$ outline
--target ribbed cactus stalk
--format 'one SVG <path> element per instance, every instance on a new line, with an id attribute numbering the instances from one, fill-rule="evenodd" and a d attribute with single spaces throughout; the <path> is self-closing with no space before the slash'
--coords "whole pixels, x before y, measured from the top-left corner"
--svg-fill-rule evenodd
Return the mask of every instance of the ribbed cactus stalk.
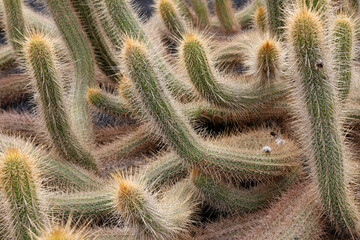
<path id="1" fill-rule="evenodd" d="M 338 231 L 354 237 L 359 234 L 359 215 L 349 188 L 349 173 L 350 167 L 348 158 L 350 153 L 345 145 L 338 115 L 333 85 L 334 81 L 331 74 L 332 68 L 330 56 L 325 53 L 326 44 L 320 17 L 317 13 L 304 7 L 300 7 L 287 18 L 287 38 L 290 44 L 290 59 L 294 64 L 294 70 L 295 106 L 301 125 L 299 132 L 304 151 L 307 156 L 312 179 L 316 185 L 316 191 L 321 200 L 322 205 L 333 225 L 335 225 Z"/>
<path id="2" fill-rule="evenodd" d="M 209 12 L 206 0 L 190 0 L 192 6 L 197 18 L 198 24 L 206 26 L 207 25 L 210 23 L 210 19 Z"/>
<path id="3" fill-rule="evenodd" d="M 41 194 L 39 174 L 35 157 L 29 154 L 26 149 L 23 149 L 15 143 L 10 147 L 0 154 L 0 180 L 1 184 L 0 189 L 1 198 L 4 200 L 6 212 L 11 220 L 7 223 L 11 226 L 17 239 L 26 240 L 31 240 L 32 233 L 36 233 L 38 230 L 46 221 L 43 214 L 43 209 L 42 207 L 44 203 Z"/>
<path id="4" fill-rule="evenodd" d="M 181 235 L 186 234 L 186 231 L 192 222 L 191 217 L 197 203 L 192 200 L 193 192 L 187 182 L 183 182 L 176 185 L 165 194 L 160 200 L 156 199 L 156 195 L 145 188 L 146 184 L 144 180 L 141 176 L 126 177 L 120 173 L 114 175 L 113 203 L 118 213 L 123 216 L 126 221 L 135 231 L 136 238 L 143 239 L 172 239 L 177 238 Z"/>
<path id="5" fill-rule="evenodd" d="M 92 129 L 90 121 L 90 116 L 87 102 L 85 97 L 88 87 L 93 84 L 94 78 L 94 57 L 91 46 L 85 34 L 82 30 L 79 20 L 74 14 L 70 0 L 47 0 L 47 5 L 50 10 L 58 28 L 62 35 L 62 37 L 67 44 L 69 50 L 74 63 L 75 79 L 73 86 L 71 89 L 70 104 L 70 114 L 71 126 L 78 139 L 82 144 L 90 149 L 92 142 Z"/>
<path id="6" fill-rule="evenodd" d="M 269 28 L 270 33 L 274 36 L 276 36 L 280 39 L 284 31 L 285 5 L 286 1 L 282 0 L 266 0 L 266 6 L 267 20 Z"/>
<path id="7" fill-rule="evenodd" d="M 265 33 L 267 30 L 267 20 L 266 11 L 264 7 L 263 6 L 259 6 L 256 10 L 254 16 L 254 20 L 255 28 L 260 31 L 258 32 Z"/>
<path id="8" fill-rule="evenodd" d="M 339 100 L 343 102 L 347 99 L 349 92 L 351 84 L 352 78 L 353 64 L 352 60 L 354 57 L 354 40 L 355 42 L 354 33 L 354 24 L 352 20 L 348 17 L 344 15 L 339 15 L 336 19 L 334 24 L 333 35 L 332 37 L 334 42 L 333 53 L 334 54 L 335 68 L 336 82 L 338 89 L 338 94 Z"/>
<path id="9" fill-rule="evenodd" d="M 23 14 L 23 9 L 22 11 L 23 5 L 22 0 L 4 0 L 3 2 L 5 10 L 6 18 L 6 28 L 9 40 L 10 43 L 15 51 L 20 52 L 21 50 L 21 41 L 23 41 L 25 32 L 25 24 Z"/>
<path id="10" fill-rule="evenodd" d="M 159 13 L 164 24 L 171 35 L 173 37 L 176 39 L 181 39 L 186 30 L 186 23 L 181 14 L 177 4 L 172 0 L 159 0 L 157 4 L 157 10 Z"/>
<path id="11" fill-rule="evenodd" d="M 97 63 L 100 68 L 109 78 L 115 82 L 118 82 L 120 79 L 120 71 L 116 68 L 119 64 L 114 53 L 114 51 L 107 40 L 102 34 L 102 30 L 98 22 L 95 10 L 92 1 L 82 0 L 71 0 L 73 5 L 74 9 L 79 16 L 80 22 L 90 41 L 94 49 L 95 56 Z"/>
<path id="12" fill-rule="evenodd" d="M 229 32 L 233 32 L 237 30 L 238 24 L 235 18 L 235 11 L 232 5 L 232 0 L 214 0 L 214 6 L 217 17 L 219 20 L 222 26 L 225 30 Z"/>
<path id="13" fill-rule="evenodd" d="M 33 75 L 33 87 L 40 96 L 38 102 L 40 106 L 40 114 L 46 126 L 45 130 L 48 134 L 55 148 L 60 156 L 68 160 L 96 170 L 96 164 L 94 159 L 89 152 L 84 149 L 71 129 L 67 113 L 65 109 L 64 99 L 63 95 L 64 91 L 56 64 L 56 59 L 54 49 L 50 40 L 40 34 L 35 33 L 28 38 L 24 46 L 24 51 L 28 70 Z"/>
<path id="14" fill-rule="evenodd" d="M 288 171 L 297 165 L 296 160 L 296 152 L 277 155 L 265 156 L 261 153 L 253 155 L 246 152 L 227 150 L 224 151 L 212 145 L 209 146 L 199 139 L 190 127 L 183 115 L 176 110 L 175 106 L 155 71 L 146 48 L 144 45 L 133 40 L 127 40 L 123 52 L 123 57 L 128 77 L 133 81 L 143 106 L 147 113 L 147 119 L 155 123 L 159 130 L 170 144 L 182 158 L 186 162 L 198 166 L 206 171 L 213 170 L 220 172 L 226 172 L 236 174 L 240 174 L 238 177 L 248 174 L 277 175 Z"/>

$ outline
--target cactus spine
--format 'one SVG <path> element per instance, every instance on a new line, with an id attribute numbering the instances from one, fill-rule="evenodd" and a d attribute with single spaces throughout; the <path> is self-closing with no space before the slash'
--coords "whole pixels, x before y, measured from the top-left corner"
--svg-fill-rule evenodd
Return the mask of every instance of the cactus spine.
<path id="1" fill-rule="evenodd" d="M 81 146 L 78 140 L 70 128 L 70 126 L 64 104 L 63 95 L 64 91 L 59 77 L 58 70 L 55 65 L 56 63 L 54 50 L 50 41 L 40 34 L 35 33 L 29 37 L 24 46 L 25 56 L 28 68 L 34 79 L 33 86 L 39 94 L 40 111 L 46 126 L 46 129 L 59 155 L 68 160 L 96 170 L 96 166 L 94 158 Z"/>
<path id="2" fill-rule="evenodd" d="M 303 145 L 309 160 L 309 165 L 313 180 L 316 184 L 316 189 L 321 200 L 322 205 L 330 219 L 340 232 L 347 234 L 354 237 L 358 235 L 359 231 L 359 222 L 357 209 L 353 202 L 353 197 L 350 192 L 348 184 L 349 178 L 348 174 L 349 169 L 348 154 L 340 129 L 336 109 L 336 101 L 330 73 L 332 67 L 330 63 L 331 61 L 325 51 L 325 46 L 323 29 L 319 16 L 314 12 L 305 7 L 301 7 L 288 17 L 287 25 L 288 31 L 287 36 L 291 46 L 291 60 L 296 64 L 294 68 L 294 73 L 296 77 L 297 100 L 299 117 L 302 123 L 301 132 Z"/>

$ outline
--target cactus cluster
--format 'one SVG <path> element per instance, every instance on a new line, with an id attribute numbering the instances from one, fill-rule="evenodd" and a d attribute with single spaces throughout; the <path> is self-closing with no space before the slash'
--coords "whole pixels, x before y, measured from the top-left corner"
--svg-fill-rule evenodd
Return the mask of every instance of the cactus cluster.
<path id="1" fill-rule="evenodd" d="M 155 0 L 152 16 L 148 19 L 141 18 L 134 2 L 127 0 L 44 0 L 44 14 L 33 9 L 21 0 L 1 0 L 0 5 L 0 29 L 5 32 L 6 42 L 0 50 L 0 239 L 8 240 L 173 239 L 360 239 L 359 159 L 360 99 L 357 67 L 358 21 L 358 1 L 306 0 L 253 0 L 238 9 L 232 0 Z"/>

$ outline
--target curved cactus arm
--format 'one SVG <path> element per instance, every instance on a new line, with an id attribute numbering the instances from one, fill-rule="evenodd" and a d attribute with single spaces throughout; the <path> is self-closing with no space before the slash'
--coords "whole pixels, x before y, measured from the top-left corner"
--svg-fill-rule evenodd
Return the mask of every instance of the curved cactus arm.
<path id="1" fill-rule="evenodd" d="M 24 50 L 27 68 L 33 77 L 32 86 L 40 96 L 38 101 L 39 107 L 39 111 L 46 127 L 45 130 L 49 136 L 52 143 L 57 152 L 62 158 L 81 165 L 91 168 L 96 169 L 96 165 L 95 160 L 90 153 L 85 150 L 70 127 L 69 118 L 65 109 L 63 90 L 56 63 L 56 59 L 54 49 L 51 42 L 46 36 L 36 33 L 34 34 L 30 34 L 24 45 Z"/>
<path id="2" fill-rule="evenodd" d="M 277 175 L 287 171 L 297 165 L 296 156 L 295 152 L 277 156 L 266 156 L 261 153 L 253 155 L 246 152 L 236 151 L 223 151 L 217 147 L 205 145 L 193 132 L 185 118 L 179 113 L 164 87 L 154 69 L 145 46 L 140 43 L 133 40 L 127 40 L 123 53 L 123 57 L 128 76 L 132 79 L 136 88 L 139 93 L 139 97 L 150 120 L 155 124 L 168 142 L 187 163 L 199 166 L 205 170 L 211 168 L 216 171 L 236 174 L 239 176 L 249 174 Z"/>
<path id="3" fill-rule="evenodd" d="M 333 86 L 334 81 L 332 72 L 334 67 L 331 63 L 331 56 L 327 55 L 322 22 L 318 13 L 303 7 L 299 7 L 287 18 L 287 37 L 290 47 L 290 59 L 293 63 L 294 89 L 294 106 L 301 125 L 298 132 L 301 138 L 301 142 L 308 160 L 311 176 L 316 186 L 316 192 L 321 200 L 322 206 L 332 223 L 340 233 L 354 237 L 359 235 L 360 225 L 358 209 L 354 202 L 354 197 L 349 188 L 349 173 L 352 168 L 348 159 L 351 153 L 344 142 L 344 137 L 341 128 L 335 93 Z"/>
<path id="4" fill-rule="evenodd" d="M 253 211 L 262 208 L 288 187 L 295 182 L 298 177 L 298 173 L 293 173 L 288 176 L 283 176 L 280 180 L 272 182 L 262 183 L 249 189 L 238 189 L 233 186 L 219 183 L 210 177 L 203 174 L 196 170 L 193 170 L 191 174 L 191 181 L 203 200 L 215 209 L 233 214 Z"/>
<path id="5" fill-rule="evenodd" d="M 184 64 L 189 77 L 200 94 L 209 102 L 221 107 L 245 109 L 253 107 L 260 104 L 264 101 L 269 102 L 272 97 L 276 98 L 280 96 L 282 91 L 285 91 L 286 86 L 278 84 L 272 84 L 266 89 L 255 87 L 249 91 L 249 89 L 232 89 L 220 82 L 220 78 L 214 68 L 210 63 L 210 59 L 206 50 L 206 45 L 201 37 L 193 33 L 189 33 L 184 39 L 181 44 L 180 49 L 181 62 Z M 259 56 L 262 58 L 260 64 L 263 64 L 263 61 L 269 60 L 269 56 L 273 58 L 274 52 L 270 45 L 265 45 L 265 51 L 269 50 L 267 55 L 268 59 L 264 59 L 264 56 Z M 277 55 L 278 59 L 280 57 L 278 53 Z M 276 51 L 280 51 L 277 47 Z M 277 59 L 271 59 L 275 61 Z"/>
<path id="6" fill-rule="evenodd" d="M 122 103 L 118 96 L 107 93 L 104 91 L 100 89 L 96 88 L 89 88 L 87 94 L 87 101 L 93 106 L 103 112 L 110 115 L 117 117 L 122 117 L 127 116 L 132 114 L 132 112 L 127 106 Z"/>
<path id="7" fill-rule="evenodd" d="M 186 177 L 188 174 L 188 169 L 183 163 L 180 157 L 178 157 L 176 153 L 170 152 L 163 155 L 157 156 L 155 160 L 142 169 L 144 173 L 144 178 L 147 184 L 155 189 L 163 188 L 162 187 L 176 182 L 176 181 Z"/>
<path id="8" fill-rule="evenodd" d="M 80 19 L 80 22 L 90 41 L 94 49 L 95 56 L 97 64 L 100 68 L 112 81 L 116 83 L 121 80 L 121 74 L 118 68 L 119 64 L 114 51 L 109 44 L 107 40 L 103 35 L 102 30 L 100 27 L 101 26 L 96 16 L 96 12 L 94 4 L 89 0 L 71 0 L 74 8 Z"/>
<path id="9" fill-rule="evenodd" d="M 252 0 L 245 6 L 240 10 L 235 13 L 235 17 L 242 28 L 250 26 L 252 22 L 253 16 L 256 10 L 260 5 L 264 5 L 265 4 L 265 0 Z"/>
<path id="10" fill-rule="evenodd" d="M 46 0 L 47 4 L 52 14 L 54 20 L 64 40 L 67 44 L 73 60 L 75 69 L 75 82 L 72 88 L 70 102 L 71 110 L 70 112 L 71 126 L 80 142 L 85 146 L 90 146 L 92 143 L 92 130 L 91 121 L 88 109 L 88 104 L 85 98 L 87 89 L 91 85 L 93 84 L 94 78 L 94 57 L 91 46 L 86 37 L 77 18 L 74 14 L 70 0 Z"/>
<path id="11" fill-rule="evenodd" d="M 21 43 L 24 39 L 25 35 L 25 24 L 23 14 L 23 5 L 22 0 L 4 0 L 3 3 L 4 8 L 5 12 L 6 22 L 6 28 L 7 36 L 12 47 L 14 51 L 20 53 L 21 51 Z"/>
<path id="12" fill-rule="evenodd" d="M 47 196 L 47 201 L 50 203 L 49 210 L 50 213 L 58 216 L 72 216 L 76 218 L 99 219 L 97 220 L 103 219 L 105 220 L 113 217 L 114 208 L 111 197 L 106 189 L 101 191 L 89 192 L 82 192 L 70 194 L 61 194 L 51 195 Z"/>

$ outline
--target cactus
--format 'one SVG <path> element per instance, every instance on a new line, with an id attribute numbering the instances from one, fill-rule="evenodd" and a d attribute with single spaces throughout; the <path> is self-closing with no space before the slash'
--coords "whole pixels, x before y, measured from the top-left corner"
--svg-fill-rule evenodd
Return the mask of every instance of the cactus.
<path id="1" fill-rule="evenodd" d="M 284 15 L 285 7 L 285 1 L 281 0 L 266 0 L 266 4 L 267 20 L 269 28 L 270 33 L 274 36 L 276 36 L 281 39 L 281 36 L 284 30 L 284 19 L 285 13 Z"/>
<path id="2" fill-rule="evenodd" d="M 254 24 L 255 26 L 260 32 L 265 33 L 267 29 L 267 25 L 266 12 L 265 8 L 261 6 L 259 6 L 256 11 L 254 15 Z"/>
<path id="3" fill-rule="evenodd" d="M 14 232 L 16 239 L 31 239 L 31 233 L 37 231 L 37 227 L 41 227 L 45 222 L 42 207 L 44 203 L 41 194 L 41 190 L 39 184 L 40 180 L 35 157 L 28 153 L 25 147 L 20 148 L 17 143 L 13 143 L 12 146 L 5 150 L 1 153 L 0 168 L 1 194 L 2 199 L 4 199 L 6 214 L 9 214 L 11 228 Z"/>
<path id="4" fill-rule="evenodd" d="M 208 9 L 206 0 L 192 0 L 190 1 L 191 3 L 197 18 L 198 24 L 207 26 L 210 22 L 209 15 L 209 11 Z"/>
<path id="5" fill-rule="evenodd" d="M 21 41 L 23 41 L 25 32 L 25 25 L 22 11 L 23 11 L 22 1 L 20 0 L 16 0 L 14 1 L 10 0 L 6 0 L 4 1 L 3 2 L 5 11 L 6 19 L 6 25 L 7 35 L 9 39 L 9 43 L 11 44 L 14 51 L 19 52 L 21 51 Z"/>
<path id="6" fill-rule="evenodd" d="M 183 34 L 185 31 L 186 27 L 186 23 L 184 19 L 182 18 L 181 13 L 176 4 L 177 3 L 170 0 L 160 0 L 157 5 L 158 11 L 162 19 L 164 24 L 169 32 L 174 38 L 181 39 Z"/>
<path id="7" fill-rule="evenodd" d="M 234 32 L 237 28 L 237 23 L 235 19 L 234 9 L 233 9 L 231 0 L 214 0 L 214 5 L 217 16 L 222 26 L 226 31 L 230 32 Z"/>
<path id="8" fill-rule="evenodd" d="M 332 69 L 331 63 L 325 51 L 324 31 L 319 16 L 314 12 L 305 7 L 301 7 L 294 12 L 288 19 L 288 28 L 287 36 L 291 46 L 291 59 L 295 64 L 294 71 L 295 77 L 297 106 L 296 108 L 301 122 L 301 137 L 303 146 L 306 150 L 306 154 L 309 162 L 309 166 L 313 180 L 316 184 L 316 189 L 321 201 L 322 205 L 331 221 L 336 227 L 340 231 L 351 236 L 358 236 L 358 223 L 359 223 L 357 211 L 352 194 L 349 189 L 348 176 L 351 167 L 348 159 L 349 155 L 347 147 L 344 144 L 344 140 L 342 134 L 339 130 L 339 119 L 337 115 L 336 97 L 332 85 L 332 79 L 330 73 Z"/>
<path id="9" fill-rule="evenodd" d="M 236 10 L 233 0 L 156 0 L 147 22 L 134 5 L 141 0 L 45 0 L 45 15 L 18 1 L 2 0 L 0 4 L 0 27 L 9 41 L 0 50 L 0 239 L 37 239 L 41 240 L 60 239 L 245 239 L 358 239 L 360 235 L 358 202 L 359 184 L 357 162 L 360 119 L 360 100 L 356 69 L 357 24 L 358 4 L 351 0 L 337 1 L 320 0 L 312 1 L 254 0 Z"/>
<path id="10" fill-rule="evenodd" d="M 96 164 L 94 158 L 83 148 L 75 135 L 70 128 L 69 121 L 65 109 L 63 97 L 63 92 L 60 79 L 59 78 L 58 70 L 55 66 L 56 62 L 54 50 L 51 41 L 40 34 L 35 33 L 29 37 L 24 46 L 25 57 L 29 70 L 33 76 L 34 81 L 33 86 L 40 95 L 39 102 L 41 115 L 45 123 L 48 134 L 57 152 L 65 159 L 91 168 L 96 169 Z"/>
<path id="11" fill-rule="evenodd" d="M 352 20 L 348 17 L 339 15 L 335 21 L 334 26 L 333 35 L 334 41 L 334 56 L 337 87 L 339 88 L 339 100 L 344 101 L 347 99 L 350 89 L 352 78 L 352 62 L 354 50 L 353 51 L 354 43 L 354 28 Z"/>

